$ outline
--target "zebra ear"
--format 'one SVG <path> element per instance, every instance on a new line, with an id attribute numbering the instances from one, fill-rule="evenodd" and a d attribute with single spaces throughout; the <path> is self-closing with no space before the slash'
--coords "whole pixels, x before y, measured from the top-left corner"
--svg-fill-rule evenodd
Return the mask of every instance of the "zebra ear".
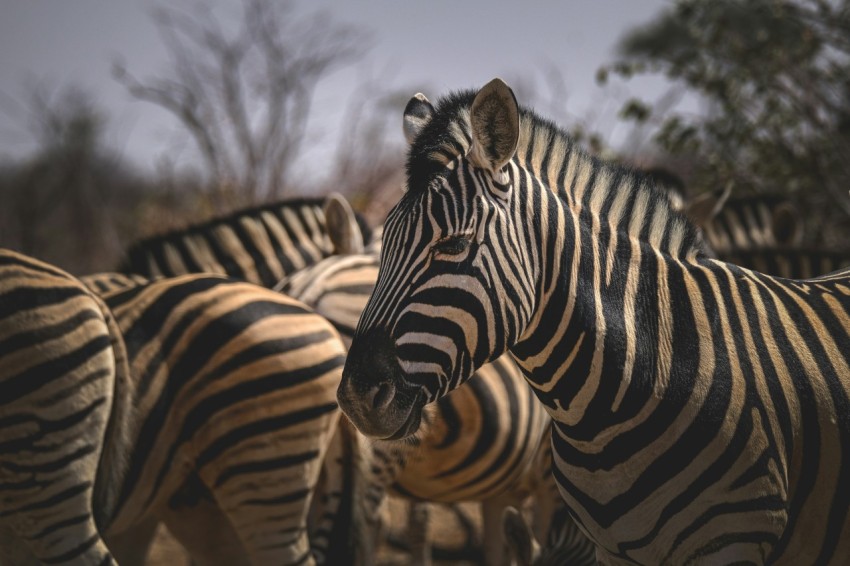
<path id="1" fill-rule="evenodd" d="M 324 212 L 328 233 L 334 248 L 334 253 L 340 255 L 364 253 L 364 238 L 355 214 L 347 199 L 338 193 L 333 193 L 327 197 L 324 206 Z"/>
<path id="2" fill-rule="evenodd" d="M 520 566 L 531 566 L 540 554 L 540 546 L 532 533 L 531 529 L 519 510 L 509 506 L 504 509 L 502 517 L 502 528 L 504 541 L 516 562 Z"/>
<path id="3" fill-rule="evenodd" d="M 502 169 L 516 152 L 519 138 L 519 111 L 517 102 L 513 92 L 501 79 L 497 78 L 491 81 L 480 90 L 474 99 L 470 112 L 471 127 L 473 139 L 469 157 L 475 165 L 489 170 L 494 173 Z"/>
<path id="4" fill-rule="evenodd" d="M 404 111 L 403 128 L 405 138 L 408 144 L 412 144 L 415 139 L 434 114 L 434 108 L 428 99 L 421 93 L 416 93 L 407 104 Z"/>

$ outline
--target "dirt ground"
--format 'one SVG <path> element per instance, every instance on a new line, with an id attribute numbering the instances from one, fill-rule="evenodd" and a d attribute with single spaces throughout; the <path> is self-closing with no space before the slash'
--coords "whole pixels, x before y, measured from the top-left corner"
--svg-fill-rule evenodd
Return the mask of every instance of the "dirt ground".
<path id="1" fill-rule="evenodd" d="M 431 505 L 428 510 L 428 533 L 426 539 L 439 547 L 434 552 L 438 555 L 469 555 L 468 544 L 469 529 L 459 520 L 457 513 L 443 506 Z M 410 562 L 410 555 L 397 547 L 406 540 L 406 527 L 408 512 L 408 503 L 391 497 L 388 507 L 389 520 L 387 524 L 396 528 L 389 528 L 387 541 L 379 548 L 377 566 L 407 566 Z M 190 566 L 189 557 L 179 544 L 173 539 L 164 527 L 160 527 L 150 555 L 147 562 L 149 566 Z M 476 505 L 472 504 L 460 505 L 460 512 L 480 534 L 480 514 Z M 435 559 L 433 564 L 441 566 L 462 566 L 475 564 L 470 560 Z"/>

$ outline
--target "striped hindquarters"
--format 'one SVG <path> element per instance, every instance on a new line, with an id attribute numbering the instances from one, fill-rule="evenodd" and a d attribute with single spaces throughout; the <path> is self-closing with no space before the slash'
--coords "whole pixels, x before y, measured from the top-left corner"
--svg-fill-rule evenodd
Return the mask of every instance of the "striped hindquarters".
<path id="1" fill-rule="evenodd" d="M 396 479 L 394 489 L 414 499 L 448 502 L 484 500 L 500 496 L 511 491 L 530 494 L 540 477 L 533 468 L 536 454 L 548 446 L 549 417 L 528 386 L 515 363 L 509 357 L 502 357 L 482 367 L 467 383 L 438 401 L 436 414 L 425 422 L 419 436 L 421 448 L 410 455 L 404 468 Z"/>
<path id="2" fill-rule="evenodd" d="M 116 374 L 116 360 L 106 316 L 96 300 L 78 280 L 56 268 L 12 252 L 0 251 L 0 431 L 0 524 L 19 540 L 0 546 L 13 562 L 21 559 L 26 547 L 43 563 L 107 564 L 113 561 L 98 532 L 93 515 L 94 487 L 112 408 Z"/>
<path id="3" fill-rule="evenodd" d="M 319 470 L 339 416 L 334 397 L 344 359 L 344 348 L 332 326 L 301 303 L 267 289 L 214 276 L 188 276 L 154 281 L 104 297 L 120 324 L 128 348 L 135 387 L 135 447 L 119 498 L 119 512 L 111 528 L 120 533 L 152 515 L 161 519 L 196 559 L 226 563 L 279 564 L 312 563 L 306 531 L 306 515 L 318 478 Z M 210 525 L 231 533 L 210 541 Z"/>

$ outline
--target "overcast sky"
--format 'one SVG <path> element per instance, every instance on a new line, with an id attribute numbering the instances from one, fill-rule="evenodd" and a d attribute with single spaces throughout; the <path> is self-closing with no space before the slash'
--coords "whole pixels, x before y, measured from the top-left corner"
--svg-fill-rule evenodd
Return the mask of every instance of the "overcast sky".
<path id="1" fill-rule="evenodd" d="M 391 88 L 423 89 L 432 100 L 451 89 L 480 86 L 495 76 L 509 78 L 541 76 L 542 68 L 554 68 L 565 80 L 568 95 L 565 116 L 552 116 L 559 121 L 581 119 L 610 132 L 614 110 L 610 92 L 603 95 L 593 81 L 597 67 L 612 60 L 616 43 L 624 30 L 650 21 L 669 2 L 662 0 L 528 0 L 524 2 L 493 0 L 430 0 L 426 3 L 403 0 L 296 0 L 299 14 L 326 9 L 338 23 L 356 25 L 371 33 L 372 46 L 356 71 L 377 76 Z M 109 74 L 112 61 L 120 57 L 136 77 L 152 76 L 167 67 L 167 57 L 149 15 L 156 3 L 149 0 L 0 0 L 0 93 L 20 99 L 23 80 L 37 80 L 56 87 L 75 82 L 90 92 L 109 116 L 108 142 L 131 162 L 148 169 L 163 152 L 191 160 L 191 146 L 173 118 L 153 105 L 133 100 Z M 334 134 L 353 85 L 352 73 L 341 73 L 329 79 L 317 96 L 313 139 L 335 148 Z M 9 102 L 0 105 L 0 157 L 20 156 L 31 148 L 31 139 L 21 126 L 23 119 Z M 652 95 L 660 90 L 658 80 L 628 84 L 631 93 Z M 219 0 L 222 15 L 238 13 L 230 2 Z M 401 143 L 401 116 L 398 108 L 398 138 Z"/>

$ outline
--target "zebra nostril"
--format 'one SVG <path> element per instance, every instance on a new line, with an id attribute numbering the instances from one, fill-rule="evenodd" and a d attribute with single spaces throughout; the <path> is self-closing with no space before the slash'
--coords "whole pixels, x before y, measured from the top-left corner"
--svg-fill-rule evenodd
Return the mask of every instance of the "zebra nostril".
<path id="1" fill-rule="evenodd" d="M 395 394 L 395 388 L 391 383 L 385 382 L 378 387 L 374 395 L 372 402 L 372 410 L 385 409 L 392 400 Z"/>

